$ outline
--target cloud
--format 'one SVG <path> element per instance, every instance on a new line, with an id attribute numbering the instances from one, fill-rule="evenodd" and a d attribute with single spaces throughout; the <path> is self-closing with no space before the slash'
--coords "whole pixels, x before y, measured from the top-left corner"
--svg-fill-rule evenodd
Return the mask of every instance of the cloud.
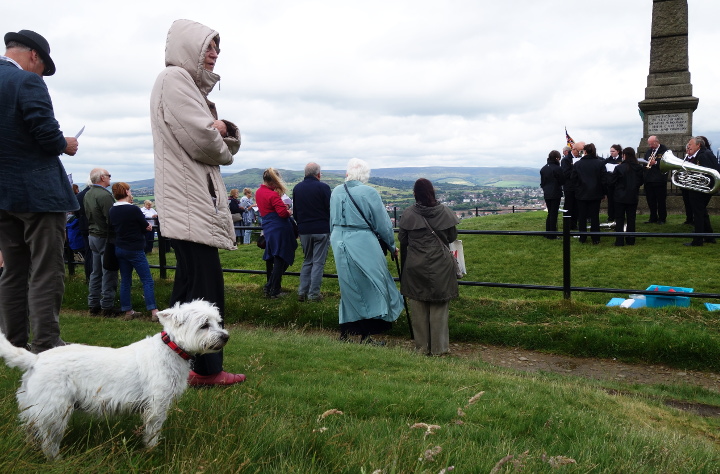
<path id="1" fill-rule="evenodd" d="M 24 5 L 15 3 L 3 7 L 5 30 L 33 29 L 48 37 L 59 73 L 47 80 L 61 127 L 69 135 L 87 125 L 77 156 L 62 158 L 77 180 L 95 166 L 110 168 L 114 178 L 130 181 L 153 177 L 152 140 L 149 117 L 149 96 L 154 81 L 164 64 L 165 35 L 173 19 L 192 18 L 220 31 L 222 52 L 216 70 L 223 78 L 209 98 L 217 103 L 220 115 L 238 124 L 244 142 L 234 162 L 224 172 L 272 166 L 299 170 L 311 159 L 330 169 L 342 169 L 350 157 L 361 157 L 375 167 L 450 165 L 542 167 L 549 151 L 563 147 L 565 125 L 574 139 L 594 142 L 602 154 L 614 143 L 637 147 L 643 131 L 636 104 L 644 98 L 649 59 L 651 2 L 606 1 L 598 2 L 513 0 L 506 2 L 451 0 L 414 1 L 246 0 L 224 4 L 202 4 L 185 0 L 153 2 L 130 0 L 118 3 L 38 0 L 30 23 Z M 720 141 L 720 128 L 714 116 L 720 105 L 715 83 L 720 71 L 713 49 L 720 39 L 714 20 L 720 17 L 720 2 L 690 1 L 690 71 L 700 106 L 694 117 L 694 131 Z"/>

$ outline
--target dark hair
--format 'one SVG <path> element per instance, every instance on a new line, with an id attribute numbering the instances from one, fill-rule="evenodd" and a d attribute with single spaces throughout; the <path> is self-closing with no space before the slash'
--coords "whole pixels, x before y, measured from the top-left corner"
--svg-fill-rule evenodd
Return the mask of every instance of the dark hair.
<path id="1" fill-rule="evenodd" d="M 130 185 L 124 182 L 117 182 L 112 185 L 112 192 L 115 199 L 118 200 L 128 197 L 128 192 L 130 189 Z"/>
<path id="2" fill-rule="evenodd" d="M 589 143 L 585 145 L 583 149 L 586 153 L 587 155 L 594 156 L 597 154 L 595 145 L 593 143 Z"/>
<path id="3" fill-rule="evenodd" d="M 638 163 L 634 149 L 630 147 L 627 147 L 622 150 L 622 155 L 624 158 L 625 163 L 636 164 Z"/>
<path id="4" fill-rule="evenodd" d="M 414 183 L 413 191 L 416 202 L 427 207 L 432 207 L 437 205 L 438 203 L 436 199 L 434 188 L 431 182 L 424 178 L 420 178 Z"/>
<path id="5" fill-rule="evenodd" d="M 616 150 L 619 154 L 622 154 L 623 150 L 620 144 L 614 144 L 610 147 Z"/>
<path id="6" fill-rule="evenodd" d="M 560 152 L 556 150 L 552 150 L 549 154 L 547 159 L 547 163 L 553 163 L 560 159 L 562 157 L 561 156 Z"/>

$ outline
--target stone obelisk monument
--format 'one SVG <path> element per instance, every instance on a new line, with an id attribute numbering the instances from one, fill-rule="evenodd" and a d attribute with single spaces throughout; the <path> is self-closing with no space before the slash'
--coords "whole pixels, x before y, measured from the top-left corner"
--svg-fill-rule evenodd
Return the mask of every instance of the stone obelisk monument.
<path id="1" fill-rule="evenodd" d="M 637 149 L 640 157 L 647 149 L 647 137 L 654 135 L 677 156 L 684 157 L 685 145 L 693 134 L 692 125 L 693 112 L 697 109 L 699 99 L 692 96 L 692 86 L 690 79 L 688 52 L 688 0 L 653 0 L 650 63 L 645 92 L 645 99 L 637 104 L 644 115 L 643 124 L 643 137 Z"/>

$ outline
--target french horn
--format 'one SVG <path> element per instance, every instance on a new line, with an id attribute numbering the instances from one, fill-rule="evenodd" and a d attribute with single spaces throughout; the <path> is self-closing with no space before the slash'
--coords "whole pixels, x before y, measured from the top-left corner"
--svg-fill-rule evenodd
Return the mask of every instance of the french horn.
<path id="1" fill-rule="evenodd" d="M 720 174 L 717 170 L 688 162 L 674 156 L 671 150 L 667 150 L 662 156 L 659 167 L 662 172 L 672 171 L 671 176 L 671 182 L 678 187 L 700 192 L 711 194 L 716 193 L 720 188 Z"/>

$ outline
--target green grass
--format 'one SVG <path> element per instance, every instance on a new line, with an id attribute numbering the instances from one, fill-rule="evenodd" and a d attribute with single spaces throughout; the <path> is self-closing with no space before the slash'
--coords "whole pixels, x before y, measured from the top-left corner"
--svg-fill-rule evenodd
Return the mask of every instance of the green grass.
<path id="1" fill-rule="evenodd" d="M 632 309 L 610 308 L 604 306 L 614 294 L 573 292 L 571 301 L 564 300 L 561 292 L 550 291 L 460 286 L 460 297 L 451 303 L 450 340 L 514 346 L 569 355 L 615 358 L 625 361 L 667 364 L 678 368 L 720 371 L 720 317 L 707 311 L 701 301 L 692 298 L 690 308 L 675 307 Z M 720 293 L 717 246 L 687 247 L 681 245 L 685 238 L 638 238 L 636 246 L 614 247 L 612 238 L 605 236 L 599 246 L 583 245 L 572 239 L 572 286 L 642 289 L 654 284 L 695 288 L 695 292 Z M 463 235 L 468 273 L 464 280 L 508 283 L 562 285 L 562 242 L 531 236 Z M 337 330 L 337 310 L 340 294 L 337 279 L 326 278 L 321 289 L 326 298 L 321 304 L 299 304 L 293 296 L 298 284 L 297 276 L 284 276 L 283 287 L 292 294 L 282 300 L 265 300 L 260 289 L 265 281 L 264 275 L 227 274 L 225 278 L 227 323 L 249 323 L 260 326 L 281 327 L 290 326 Z M 524 212 L 462 220 L 461 228 L 480 230 L 544 230 L 545 212 Z M 262 250 L 253 245 L 220 252 L 224 267 L 263 270 Z M 68 277 L 64 308 L 77 310 L 87 309 L 87 289 L 82 276 Z M 682 216 L 671 215 L 664 226 L 640 225 L 641 230 L 660 232 L 687 232 L 690 228 L 681 225 Z M 160 307 L 169 301 L 173 272 L 169 271 L 170 280 L 156 280 L 156 294 Z M 139 281 L 135 281 L 133 297 L 135 310 L 144 309 Z M 392 331 L 396 335 L 408 334 L 404 313 Z M 299 272 L 302 256 L 299 248 L 291 272 Z M 331 251 L 326 266 L 326 273 L 336 273 Z M 397 275 L 395 263 L 388 260 L 391 273 Z M 157 251 L 150 256 L 151 263 L 157 263 Z M 168 254 L 168 264 L 174 264 L 174 254 Z"/>
<path id="2" fill-rule="evenodd" d="M 516 456 L 499 472 L 513 472 L 522 463 L 524 472 L 556 472 L 547 461 L 558 455 L 576 461 L 563 467 L 561 472 L 636 473 L 718 472 L 720 468 L 719 419 L 695 416 L 666 406 L 663 401 L 670 398 L 720 405 L 720 394 L 706 390 L 664 386 L 640 387 L 614 382 L 587 381 L 556 375 L 519 373 L 488 366 L 478 359 L 428 358 L 397 347 L 378 348 L 338 342 L 334 335 L 301 330 L 253 329 L 235 326 L 225 353 L 226 368 L 247 374 L 246 383 L 222 389 L 189 389 L 173 408 L 163 430 L 161 445 L 147 452 L 136 434 L 140 416 L 116 416 L 100 420 L 76 413 L 62 444 L 62 460 L 48 464 L 39 451 L 28 445 L 16 423 L 17 409 L 12 392 L 19 386 L 19 371 L 0 367 L 0 472 L 132 472 L 375 473 L 436 473 L 451 465 L 459 472 L 488 472 L 506 455 Z M 126 322 L 65 313 L 61 320 L 65 339 L 97 345 L 121 346 L 158 331 L 159 325 L 143 321 Z M 424 429 L 411 429 L 416 422 L 440 426 L 427 436 Z M 426 461 L 424 453 L 439 445 L 443 451 Z M 467 403 L 477 393 L 485 392 L 473 405 Z M 331 408 L 344 412 L 320 417 Z"/>

